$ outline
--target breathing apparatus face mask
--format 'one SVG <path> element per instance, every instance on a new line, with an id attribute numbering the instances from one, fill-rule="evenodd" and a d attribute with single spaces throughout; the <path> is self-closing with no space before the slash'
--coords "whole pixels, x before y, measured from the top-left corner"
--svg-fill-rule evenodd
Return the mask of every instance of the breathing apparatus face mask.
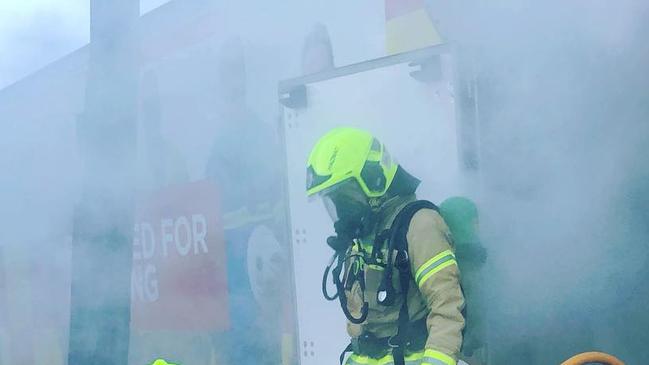
<path id="1" fill-rule="evenodd" d="M 320 195 L 327 211 L 333 222 L 337 237 L 330 237 L 328 240 L 329 245 L 336 250 L 342 249 L 355 238 L 360 238 L 368 233 L 373 228 L 372 224 L 374 215 L 367 198 L 358 184 L 355 180 L 350 179 L 323 191 Z M 334 243 L 333 240 L 343 240 L 349 243 L 338 242 Z"/>

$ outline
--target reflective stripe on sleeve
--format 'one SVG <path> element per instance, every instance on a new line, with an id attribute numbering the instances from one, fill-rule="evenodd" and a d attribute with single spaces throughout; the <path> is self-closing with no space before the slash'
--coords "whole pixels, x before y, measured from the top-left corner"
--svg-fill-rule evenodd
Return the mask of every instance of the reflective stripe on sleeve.
<path id="1" fill-rule="evenodd" d="M 431 258 L 418 269 L 415 275 L 416 280 L 418 287 L 422 286 L 426 280 L 436 273 L 445 268 L 452 265 L 457 265 L 454 254 L 451 250 L 446 250 Z"/>
<path id="2" fill-rule="evenodd" d="M 456 361 L 451 357 L 439 351 L 434 350 L 430 349 L 426 349 L 422 363 L 422 365 L 456 365 Z"/>

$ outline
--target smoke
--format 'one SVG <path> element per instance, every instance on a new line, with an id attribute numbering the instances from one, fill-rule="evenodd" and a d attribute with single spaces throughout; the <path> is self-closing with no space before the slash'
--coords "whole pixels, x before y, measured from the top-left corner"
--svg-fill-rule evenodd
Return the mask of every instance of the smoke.
<path id="1" fill-rule="evenodd" d="M 14 2 L 9 1 L 0 3 L 0 46 L 3 56 L 0 60 L 0 87 L 4 87 L 14 82 L 88 42 L 88 36 L 89 6 L 87 1 L 81 0 L 66 1 L 66 6 L 61 7 L 59 2 L 50 0 L 40 0 L 36 1 Z"/>
<path id="2" fill-rule="evenodd" d="M 647 252 L 645 244 L 649 238 L 638 215 L 637 200 L 645 200 L 647 179 L 642 167 L 647 165 L 647 66 L 649 50 L 641 41 L 647 34 L 647 7 L 635 2 L 609 4 L 602 2 L 543 3 L 520 2 L 475 6 L 471 27 L 462 34 L 466 43 L 474 46 L 479 92 L 483 183 L 481 211 L 484 238 L 492 253 L 488 281 L 492 299 L 491 304 L 494 363 L 554 364 L 580 350 L 599 349 L 609 350 L 631 363 L 643 363 L 648 357 L 641 344 L 648 338 L 639 329 L 647 326 L 647 316 L 639 316 L 633 306 L 648 293 L 637 286 L 646 279 Z M 624 323 L 614 318 L 627 318 Z"/>
<path id="3" fill-rule="evenodd" d="M 492 364 L 557 364 L 576 352 L 597 349 L 612 352 L 630 364 L 647 363 L 649 253 L 649 150 L 649 45 L 649 6 L 637 1 L 606 2 L 598 0 L 566 2 L 503 1 L 479 3 L 465 0 L 446 10 L 433 0 L 427 2 L 458 55 L 458 62 L 466 63 L 477 88 L 479 136 L 479 189 L 468 193 L 478 198 L 483 242 L 489 251 L 488 267 L 484 270 L 489 318 L 489 350 Z M 279 199 L 283 165 L 278 127 L 277 82 L 311 70 L 304 66 L 305 37 L 323 47 L 313 54 L 326 54 L 322 70 L 385 56 L 383 3 L 372 1 L 246 1 L 228 2 L 151 0 L 142 4 L 146 53 L 141 69 L 137 192 L 141 201 L 158 196 L 159 206 L 145 208 L 137 227 L 143 232 L 137 247 L 153 247 L 148 239 L 157 240 L 158 249 L 142 267 L 153 267 L 160 276 L 147 280 L 140 271 L 138 288 L 163 296 L 168 280 L 163 270 L 192 272 L 187 260 L 174 266 L 162 252 L 161 242 L 186 253 L 184 242 L 201 242 L 202 228 L 217 218 L 167 206 L 197 206 L 212 201 L 213 191 L 201 184 L 201 200 L 181 189 L 170 200 L 168 189 L 207 180 L 236 187 L 216 201 L 232 210 Z M 0 315 L 0 343 L 0 364 L 35 364 L 47 361 L 63 365 L 67 346 L 71 237 L 74 207 L 81 197 L 82 167 L 76 125 L 85 97 L 87 54 L 81 51 L 0 92 L 1 143 L 0 212 Z M 131 348 L 153 343 L 146 351 L 132 353 L 131 361 L 147 362 L 154 354 L 197 364 L 217 361 L 226 350 L 244 358 L 249 344 L 276 361 L 278 342 L 294 343 L 296 338 L 281 338 L 297 325 L 279 320 L 293 310 L 286 250 L 289 245 L 282 214 L 264 222 L 263 231 L 226 228 L 222 239 L 244 246 L 251 235 L 261 252 L 236 251 L 232 244 L 210 253 L 204 267 L 227 255 L 227 279 L 210 281 L 216 286 L 241 284 L 251 272 L 280 276 L 279 282 L 264 278 L 249 278 L 263 286 L 234 291 L 228 312 L 235 320 L 255 325 L 238 328 L 235 336 L 189 332 L 182 325 L 225 324 L 219 315 L 194 322 L 188 309 L 179 319 L 181 330 L 138 328 Z M 0 86 L 7 85 L 87 41 L 88 2 L 28 2 L 16 13 L 6 11 L 0 20 Z M 220 289 L 189 280 L 177 284 L 190 293 Z M 370 111 L 358 111 L 358 115 L 380 113 L 380 104 Z M 156 39 L 156 32 L 174 28 L 172 33 Z M 259 341 L 237 342 L 233 338 L 255 338 Z M 209 4 L 214 13 L 196 12 Z M 391 150 L 409 150 L 409 146 L 390 146 Z M 327 337 L 347 336 L 343 329 Z M 179 18 L 186 24 L 173 28 Z"/>

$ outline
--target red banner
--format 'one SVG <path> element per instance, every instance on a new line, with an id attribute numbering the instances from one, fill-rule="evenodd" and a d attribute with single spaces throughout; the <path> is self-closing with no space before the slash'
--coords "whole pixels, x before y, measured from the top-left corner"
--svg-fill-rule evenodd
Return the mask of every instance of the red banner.
<path id="1" fill-rule="evenodd" d="M 223 233 L 218 207 L 218 194 L 214 185 L 206 181 L 201 181 L 164 188 L 138 204 L 134 229 L 132 289 L 132 326 L 141 330 L 182 330 L 199 331 L 224 330 L 230 327 L 226 270 L 226 256 Z"/>

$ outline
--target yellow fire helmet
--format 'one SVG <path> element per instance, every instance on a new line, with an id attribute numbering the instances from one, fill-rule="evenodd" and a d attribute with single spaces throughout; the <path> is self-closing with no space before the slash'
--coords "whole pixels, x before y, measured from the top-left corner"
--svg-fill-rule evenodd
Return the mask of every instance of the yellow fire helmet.
<path id="1" fill-rule="evenodd" d="M 178 365 L 180 364 L 170 363 L 165 360 L 160 358 L 161 359 L 157 359 L 150 365 Z"/>
<path id="2" fill-rule="evenodd" d="M 384 145 L 367 131 L 345 127 L 339 127 L 330 131 L 318 140 L 311 152 L 307 164 L 307 195 L 322 194 L 346 181 L 355 180 L 358 184 L 367 198 L 378 198 L 383 196 L 391 185 L 397 171 L 398 165 L 391 157 Z"/>

